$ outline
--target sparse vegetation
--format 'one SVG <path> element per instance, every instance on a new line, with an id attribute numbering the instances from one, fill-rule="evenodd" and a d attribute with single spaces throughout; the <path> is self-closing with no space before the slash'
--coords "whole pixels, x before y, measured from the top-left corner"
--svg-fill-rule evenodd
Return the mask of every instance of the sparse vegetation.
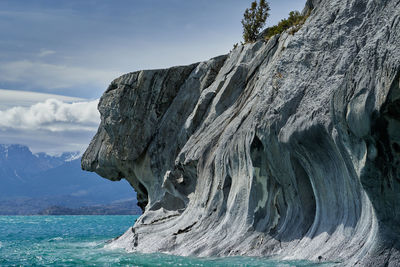
<path id="1" fill-rule="evenodd" d="M 290 32 L 288 33 L 292 34 L 296 33 L 301 27 L 305 22 L 310 15 L 311 11 L 311 9 L 307 14 L 303 15 L 298 11 L 292 11 L 289 13 L 289 17 L 286 19 L 282 19 L 277 25 L 270 27 L 265 30 L 265 34 L 264 36 L 265 40 L 269 40 L 273 35 L 280 34 L 285 31 L 291 28 Z"/>
<path id="2" fill-rule="evenodd" d="M 268 19 L 270 8 L 268 3 L 264 0 L 260 0 L 259 5 L 256 1 L 252 2 L 250 9 L 246 9 L 244 14 L 244 18 L 242 19 L 243 31 L 243 37 L 245 42 L 252 42 L 256 41 L 260 31 L 264 27 L 267 17 Z"/>

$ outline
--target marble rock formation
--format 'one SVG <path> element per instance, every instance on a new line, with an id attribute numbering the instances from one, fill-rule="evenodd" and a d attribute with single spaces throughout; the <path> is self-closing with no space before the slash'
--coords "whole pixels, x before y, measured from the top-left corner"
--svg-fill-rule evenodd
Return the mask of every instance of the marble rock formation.
<path id="1" fill-rule="evenodd" d="M 126 179 L 138 193 L 138 202 L 144 213 L 126 233 L 112 242 L 110 246 L 141 252 L 165 252 L 179 255 L 216 256 L 238 255 L 271 256 L 281 259 L 305 259 L 317 261 L 339 261 L 343 264 L 366 266 L 400 266 L 400 0 L 314 0 L 307 2 L 306 9 L 312 8 L 311 15 L 299 31 L 291 35 L 289 31 L 268 40 L 239 46 L 226 55 L 193 65 L 128 73 L 114 80 L 100 100 L 101 124 L 82 160 L 83 168 L 112 180 Z"/>

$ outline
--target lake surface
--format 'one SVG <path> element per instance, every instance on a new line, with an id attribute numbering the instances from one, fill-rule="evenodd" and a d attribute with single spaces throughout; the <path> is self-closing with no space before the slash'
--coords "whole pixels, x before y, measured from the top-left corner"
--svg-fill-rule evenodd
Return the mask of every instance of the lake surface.
<path id="1" fill-rule="evenodd" d="M 111 250 L 103 248 L 107 241 L 125 232 L 134 222 L 137 216 L 0 216 L 0 266 L 18 266 L 22 265 L 59 266 L 211 266 L 286 266 L 331 266 L 326 264 L 316 264 L 299 261 L 276 261 L 260 258 L 239 257 L 219 258 L 196 258 L 180 257 L 162 254 L 145 254 L 127 253 L 122 250 Z"/>

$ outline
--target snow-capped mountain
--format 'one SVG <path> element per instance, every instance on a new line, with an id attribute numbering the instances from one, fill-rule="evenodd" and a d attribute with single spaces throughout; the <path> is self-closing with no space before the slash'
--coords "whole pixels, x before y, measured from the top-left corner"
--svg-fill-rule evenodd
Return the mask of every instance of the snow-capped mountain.
<path id="1" fill-rule="evenodd" d="M 62 165 L 79 155 L 79 152 L 64 153 L 58 156 L 51 156 L 44 153 L 33 154 L 27 146 L 17 144 L 5 145 L 0 144 L 0 178 L 11 180 L 15 179 L 20 180 L 25 180 L 34 174 L 48 170 Z"/>
<path id="2" fill-rule="evenodd" d="M 108 204 L 114 201 L 136 198 L 136 193 L 128 186 L 126 181 L 116 182 L 112 182 L 101 178 L 96 174 L 88 172 L 82 171 L 80 165 L 80 156 L 79 152 L 65 153 L 56 156 L 52 156 L 44 153 L 33 154 L 25 145 L 0 145 L 0 214 L 25 214 L 34 213 L 53 205 L 63 206 L 73 208 L 89 205 L 97 205 Z M 30 208 L 34 211 L 29 212 Z M 28 206 L 32 204 L 34 207 Z"/>

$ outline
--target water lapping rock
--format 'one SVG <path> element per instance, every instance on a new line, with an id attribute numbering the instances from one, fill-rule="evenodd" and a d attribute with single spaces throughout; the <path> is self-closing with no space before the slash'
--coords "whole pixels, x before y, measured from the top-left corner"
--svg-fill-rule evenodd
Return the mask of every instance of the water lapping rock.
<path id="1" fill-rule="evenodd" d="M 151 70 L 129 73 L 114 80 L 100 100 L 101 124 L 82 160 L 83 168 L 112 180 L 127 179 L 138 193 L 138 201 L 144 212 L 131 229 L 110 244 L 130 251 L 171 253 L 181 255 L 213 256 L 232 255 L 273 256 L 284 259 L 307 259 L 317 261 L 342 261 L 348 265 L 373 266 L 400 265 L 400 0 L 309 0 L 305 9 L 312 9 L 311 16 L 298 32 L 278 35 L 268 40 L 237 47 L 227 55 L 196 64 L 161 70 Z"/>

